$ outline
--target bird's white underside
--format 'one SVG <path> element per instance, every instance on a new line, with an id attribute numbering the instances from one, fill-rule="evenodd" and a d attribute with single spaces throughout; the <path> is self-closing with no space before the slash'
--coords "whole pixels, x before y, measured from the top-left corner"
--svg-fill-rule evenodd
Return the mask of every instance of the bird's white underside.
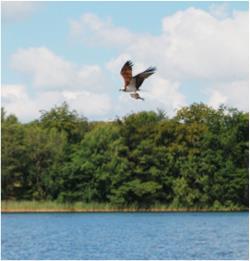
<path id="1" fill-rule="evenodd" d="M 136 80 L 132 79 L 129 84 L 128 84 L 126 88 L 126 92 L 136 92 L 137 90 L 135 86 L 135 81 Z"/>

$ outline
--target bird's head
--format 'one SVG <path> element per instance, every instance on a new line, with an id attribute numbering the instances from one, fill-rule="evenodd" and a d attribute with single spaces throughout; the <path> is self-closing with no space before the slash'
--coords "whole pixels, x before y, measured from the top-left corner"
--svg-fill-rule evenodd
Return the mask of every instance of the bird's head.
<path id="1" fill-rule="evenodd" d="M 125 89 L 119 89 L 119 91 L 121 91 L 125 92 Z"/>

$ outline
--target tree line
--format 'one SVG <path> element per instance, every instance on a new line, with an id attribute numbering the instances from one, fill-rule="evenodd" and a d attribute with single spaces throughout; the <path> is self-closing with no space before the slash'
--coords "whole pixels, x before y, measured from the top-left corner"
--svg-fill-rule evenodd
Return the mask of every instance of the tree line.
<path id="1" fill-rule="evenodd" d="M 134 113 L 110 122 L 92 122 L 79 115 L 75 110 L 71 110 L 67 103 L 53 108 L 49 111 L 41 111 L 40 118 L 28 123 L 21 123 L 15 115 L 8 115 L 3 107 L 1 113 L 2 147 L 2 200 L 49 200 L 61 202 L 92 202 L 109 203 L 115 206 L 124 206 L 149 207 L 159 203 L 170 207 L 201 208 L 240 207 L 248 208 L 248 162 L 249 118 L 248 113 L 222 106 L 218 109 L 214 109 L 204 104 L 195 104 L 179 109 L 174 117 L 169 118 L 163 110 Z"/>

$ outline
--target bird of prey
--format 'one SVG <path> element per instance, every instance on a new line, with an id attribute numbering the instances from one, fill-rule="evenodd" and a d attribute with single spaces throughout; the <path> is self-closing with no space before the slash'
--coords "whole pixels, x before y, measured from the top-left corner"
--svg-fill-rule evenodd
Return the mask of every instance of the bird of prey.
<path id="1" fill-rule="evenodd" d="M 142 99 L 137 92 L 138 91 L 140 91 L 140 89 L 139 89 L 142 84 L 144 80 L 150 76 L 155 73 L 156 69 L 155 67 L 150 67 L 144 71 L 134 76 L 132 74 L 132 70 L 133 64 L 131 61 L 127 61 L 123 66 L 120 72 L 124 80 L 124 88 L 119 90 L 126 92 L 132 92 L 131 97 L 137 99 Z"/>

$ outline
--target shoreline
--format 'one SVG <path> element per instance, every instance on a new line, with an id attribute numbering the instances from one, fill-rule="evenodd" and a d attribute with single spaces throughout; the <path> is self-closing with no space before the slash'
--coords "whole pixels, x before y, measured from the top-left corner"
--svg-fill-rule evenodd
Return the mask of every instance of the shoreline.
<path id="1" fill-rule="evenodd" d="M 159 212 L 163 213 L 184 212 L 247 212 L 250 210 L 246 209 L 194 209 L 188 209 L 184 208 L 176 209 L 162 209 L 158 208 L 146 209 L 133 209 L 125 208 L 123 209 L 1 209 L 1 213 L 123 213 L 130 212 L 134 213 L 139 212 Z"/>
<path id="2" fill-rule="evenodd" d="M 98 203 L 94 202 L 90 203 L 79 202 L 71 203 L 60 203 L 53 201 L 22 201 L 2 200 L 1 203 L 1 213 L 99 213 L 107 213 L 130 212 L 233 212 L 248 211 L 250 208 L 243 206 L 223 206 L 205 207 L 207 206 L 201 207 L 196 206 L 190 207 L 182 207 L 163 205 L 153 205 L 150 207 L 126 206 L 115 206 L 111 204 L 107 203 Z"/>

